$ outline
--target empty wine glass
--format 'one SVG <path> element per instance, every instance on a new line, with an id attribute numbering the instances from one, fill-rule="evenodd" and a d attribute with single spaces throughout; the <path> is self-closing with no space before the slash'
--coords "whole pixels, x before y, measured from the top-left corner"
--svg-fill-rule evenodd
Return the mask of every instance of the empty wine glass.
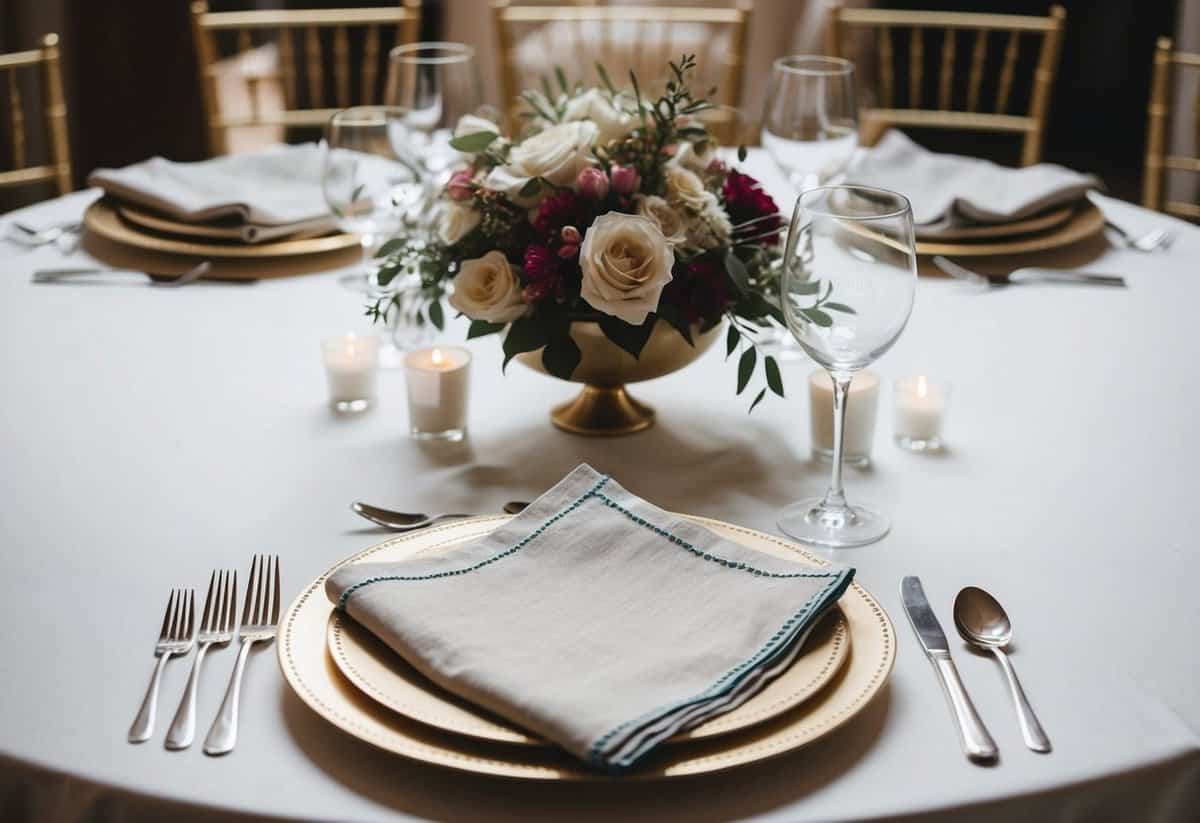
<path id="1" fill-rule="evenodd" d="M 830 57 L 794 55 L 778 59 L 773 63 L 771 79 L 766 99 L 761 137 L 762 145 L 799 193 L 827 182 L 846 168 L 857 146 L 857 111 L 854 64 L 847 60 Z"/>
<path id="2" fill-rule="evenodd" d="M 784 509 L 777 524 L 784 533 L 803 542 L 835 548 L 863 545 L 881 539 L 889 529 L 888 518 L 869 507 L 847 504 L 842 481 L 842 454 L 847 392 L 854 375 L 890 349 L 905 327 L 913 306 L 917 278 L 914 234 L 910 202 L 901 194 L 865 186 L 815 187 L 799 196 L 792 219 L 783 260 L 781 302 L 789 330 L 804 351 L 829 372 L 834 384 L 834 451 L 831 484 L 823 497 L 802 500 Z"/>
<path id="3" fill-rule="evenodd" d="M 461 117 L 468 114 L 479 114 L 482 101 L 481 83 L 473 48 L 464 44 L 449 42 L 420 42 L 394 47 L 389 54 L 389 71 L 385 94 L 386 103 L 405 109 L 406 114 L 394 124 L 392 136 L 398 151 L 405 152 L 424 168 L 430 187 L 439 188 L 447 181 L 452 166 L 460 162 L 461 156 L 449 144 L 455 126 Z"/>

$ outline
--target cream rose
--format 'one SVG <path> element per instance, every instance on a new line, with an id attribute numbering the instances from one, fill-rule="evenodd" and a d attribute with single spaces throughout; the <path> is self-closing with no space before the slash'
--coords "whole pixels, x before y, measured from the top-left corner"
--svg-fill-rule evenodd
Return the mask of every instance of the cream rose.
<path id="1" fill-rule="evenodd" d="M 580 252 L 580 263 L 582 270 L 582 297 L 595 309 L 634 325 L 641 325 L 649 313 L 656 308 L 664 286 L 671 281 L 674 255 L 663 234 L 653 220 L 643 216 L 609 212 L 597 218 L 586 232 Z"/>
<path id="2" fill-rule="evenodd" d="M 523 315 L 528 308 L 522 299 L 522 289 L 519 278 L 502 253 L 498 251 L 491 251 L 481 258 L 464 261 L 453 281 L 454 291 L 447 301 L 451 306 L 473 320 L 482 320 L 495 323 L 509 323 Z"/>
<path id="3" fill-rule="evenodd" d="M 637 195 L 634 199 L 637 213 L 651 220 L 659 228 L 668 244 L 675 248 L 686 241 L 686 220 L 664 198 L 653 195 L 649 196 Z"/>
<path id="4" fill-rule="evenodd" d="M 698 175 L 705 173 L 712 161 L 721 159 L 715 141 L 709 140 L 703 143 L 704 149 L 703 153 L 697 150 L 697 144 L 686 141 L 678 144 L 675 155 L 668 161 L 668 165 L 680 166 L 693 172 Z"/>
<path id="5" fill-rule="evenodd" d="M 514 146 L 510 152 L 508 164 L 494 169 L 488 174 L 487 186 L 514 195 L 532 178 L 542 177 L 559 186 L 573 185 L 580 170 L 590 165 L 590 150 L 596 140 L 598 129 L 594 123 L 585 120 L 554 125 Z"/>
<path id="6" fill-rule="evenodd" d="M 713 196 L 705 187 L 702 181 L 696 174 L 684 167 L 676 165 L 667 167 L 666 173 L 667 193 L 667 200 L 673 205 L 693 213 L 699 213 L 705 210 Z"/>
<path id="7" fill-rule="evenodd" d="M 599 90 L 594 88 L 565 101 L 563 119 L 567 122 L 589 120 L 597 126 L 597 143 L 605 144 L 613 140 L 620 140 L 629 134 L 638 122 L 638 118 L 628 110 L 636 108 L 636 101 L 622 94 L 611 100 Z"/>
<path id="8" fill-rule="evenodd" d="M 498 135 L 502 132 L 497 124 L 485 118 L 471 114 L 466 114 L 461 117 L 454 128 L 453 137 L 459 137 L 484 132 L 491 132 Z"/>
<path id="9" fill-rule="evenodd" d="M 446 203 L 438 222 L 438 236 L 445 245 L 453 245 L 458 242 L 475 228 L 481 222 L 482 214 L 468 205 L 451 202 Z"/>

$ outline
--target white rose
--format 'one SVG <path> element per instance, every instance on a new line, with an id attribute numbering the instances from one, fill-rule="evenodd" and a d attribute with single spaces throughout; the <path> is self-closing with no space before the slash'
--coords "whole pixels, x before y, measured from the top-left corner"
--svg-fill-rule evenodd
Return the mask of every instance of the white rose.
<path id="1" fill-rule="evenodd" d="M 523 315 L 528 308 L 522 299 L 522 288 L 518 276 L 500 251 L 492 251 L 480 258 L 463 261 L 453 282 L 454 290 L 448 301 L 451 306 L 473 320 L 482 320 L 495 323 L 509 323 Z"/>
<path id="2" fill-rule="evenodd" d="M 670 205 L 664 198 L 654 195 L 648 196 L 638 195 L 634 197 L 637 214 L 646 217 L 656 224 L 669 245 L 676 247 L 684 243 L 686 239 L 686 222 L 683 216 Z"/>
<path id="3" fill-rule="evenodd" d="M 452 202 L 445 204 L 438 223 L 438 234 L 441 241 L 446 245 L 453 245 L 458 242 L 475 228 L 481 222 L 482 214 L 470 206 Z"/>
<path id="4" fill-rule="evenodd" d="M 681 166 L 667 166 L 666 174 L 667 190 L 667 200 L 673 205 L 693 213 L 700 213 L 708 206 L 709 200 L 713 195 L 705 187 L 702 181 L 696 174 Z"/>
<path id="5" fill-rule="evenodd" d="M 453 134 L 455 138 L 482 132 L 491 132 L 499 135 L 501 132 L 500 127 L 495 123 L 485 118 L 470 114 L 466 114 L 460 118 L 454 129 Z"/>
<path id="6" fill-rule="evenodd" d="M 595 142 L 598 129 L 594 123 L 584 120 L 554 125 L 514 146 L 510 152 L 508 164 L 494 169 L 488 174 L 487 187 L 516 195 L 531 178 L 542 177 L 559 186 L 572 185 L 581 170 L 591 165 L 590 151 Z"/>
<path id="7" fill-rule="evenodd" d="M 643 216 L 609 212 L 597 218 L 585 235 L 580 254 L 582 273 L 582 296 L 594 309 L 618 318 L 632 325 L 641 325 L 651 311 L 656 309 L 663 287 L 671 281 L 674 255 L 663 234 L 652 220 Z"/>
<path id="8" fill-rule="evenodd" d="M 631 96 L 620 95 L 611 100 L 599 90 L 594 88 L 564 101 L 563 121 L 576 121 L 589 120 L 597 126 L 597 144 L 605 144 L 613 140 L 620 140 L 630 133 L 638 122 L 638 118 L 629 110 L 636 110 L 636 103 Z"/>
<path id="9" fill-rule="evenodd" d="M 718 150 L 714 141 L 708 140 L 703 143 L 704 151 L 697 151 L 697 144 L 686 141 L 678 144 L 675 155 L 668 161 L 668 165 L 680 166 L 697 174 L 703 174 L 708 168 L 712 161 L 720 159 Z"/>
<path id="10" fill-rule="evenodd" d="M 705 205 L 688 223 L 686 229 L 686 247 L 705 250 L 722 247 L 729 242 L 732 231 L 731 221 L 714 194 L 708 193 Z"/>

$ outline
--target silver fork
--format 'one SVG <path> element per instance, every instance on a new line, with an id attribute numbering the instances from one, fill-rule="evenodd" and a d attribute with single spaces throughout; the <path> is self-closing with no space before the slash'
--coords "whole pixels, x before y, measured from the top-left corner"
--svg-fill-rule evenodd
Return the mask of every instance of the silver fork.
<path id="1" fill-rule="evenodd" d="M 241 643 L 238 656 L 223 703 L 204 744 L 204 753 L 211 755 L 220 755 L 232 751 L 236 744 L 238 731 L 238 710 L 242 676 L 250 648 L 256 642 L 268 642 L 275 638 L 280 606 L 279 556 L 258 555 L 253 558 L 248 580 L 241 625 L 238 632 Z"/>
<path id="2" fill-rule="evenodd" d="M 132 743 L 144 742 L 152 736 L 155 722 L 159 686 L 163 670 L 168 659 L 173 656 L 187 654 L 193 645 L 194 611 L 194 590 L 173 589 L 170 594 L 158 640 L 153 653 L 158 658 L 151 681 L 141 707 L 129 732 L 128 741 Z"/>
<path id="3" fill-rule="evenodd" d="M 1145 252 L 1152 252 L 1162 248 L 1170 248 L 1175 238 L 1174 232 L 1166 229 L 1153 229 L 1138 235 L 1132 235 L 1115 223 L 1106 220 L 1106 226 L 1116 232 L 1122 239 L 1128 247 Z"/>
<path id="4" fill-rule="evenodd" d="M 197 641 L 197 651 L 184 694 L 166 738 L 165 745 L 167 749 L 176 750 L 186 749 L 194 741 L 197 692 L 201 669 L 206 652 L 212 647 L 226 644 L 232 639 L 234 622 L 236 618 L 236 572 L 213 570 L 206 596 Z"/>

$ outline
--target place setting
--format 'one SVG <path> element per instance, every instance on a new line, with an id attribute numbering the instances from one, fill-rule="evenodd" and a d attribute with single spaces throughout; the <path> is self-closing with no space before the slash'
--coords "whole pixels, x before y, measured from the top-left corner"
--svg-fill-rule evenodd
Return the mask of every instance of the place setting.
<path id="1" fill-rule="evenodd" d="M 0 461 L 18 468 L 0 540 L 26 549 L 8 565 L 13 612 L 44 614 L 38 635 L 9 638 L 24 675 L 0 707 L 0 808 L 32 821 L 103 808 L 132 820 L 191 814 L 232 819 L 563 819 L 848 819 L 979 817 L 1191 819 L 1196 742 L 1186 659 L 1158 654 L 1154 627 L 1186 625 L 1192 563 L 1160 487 L 1185 495 L 1191 385 L 1181 342 L 1199 239 L 1176 171 L 1191 170 L 1163 121 L 1196 57 L 1157 40 L 1151 85 L 1132 98 L 1148 114 L 1142 208 L 1127 202 L 1128 99 L 1094 135 L 1074 94 L 1083 94 L 1064 12 L 911 11 L 864 4 L 544 5 L 405 2 L 343 10 L 188 6 L 184 31 L 147 8 L 147 27 L 194 55 L 199 152 L 164 107 L 162 131 L 117 152 L 130 118 L 114 107 L 110 135 L 64 122 L 88 84 L 85 46 L 59 62 L 59 38 L 0 59 L 0 73 L 31 70 L 45 101 L 45 163 L 27 152 L 26 74 L 8 83 L 0 151 L 16 161 L 0 182 L 52 186 L 59 197 L 0 216 L 0 252 L 10 264 L 0 353 L 14 398 L 0 431 Z M 43 609 L 101 587 L 121 593 L 80 628 Z M 1069 634 L 1074 620 L 1120 601 L 1153 604 L 1109 621 L 1103 639 Z M 1127 572 L 1131 539 L 1152 554 L 1153 580 Z M 95 734 L 77 708 L 95 705 L 121 721 Z M 1145 405 L 1167 373 L 1174 403 Z M 137 679 L 77 677 L 106 664 Z M 1114 24 L 1099 19 L 1070 31 L 1091 39 Z M 42 785 L 47 772 L 88 801 Z M 71 660 L 36 651 L 74 645 Z M 1128 86 L 1140 66 L 1119 61 Z"/>

